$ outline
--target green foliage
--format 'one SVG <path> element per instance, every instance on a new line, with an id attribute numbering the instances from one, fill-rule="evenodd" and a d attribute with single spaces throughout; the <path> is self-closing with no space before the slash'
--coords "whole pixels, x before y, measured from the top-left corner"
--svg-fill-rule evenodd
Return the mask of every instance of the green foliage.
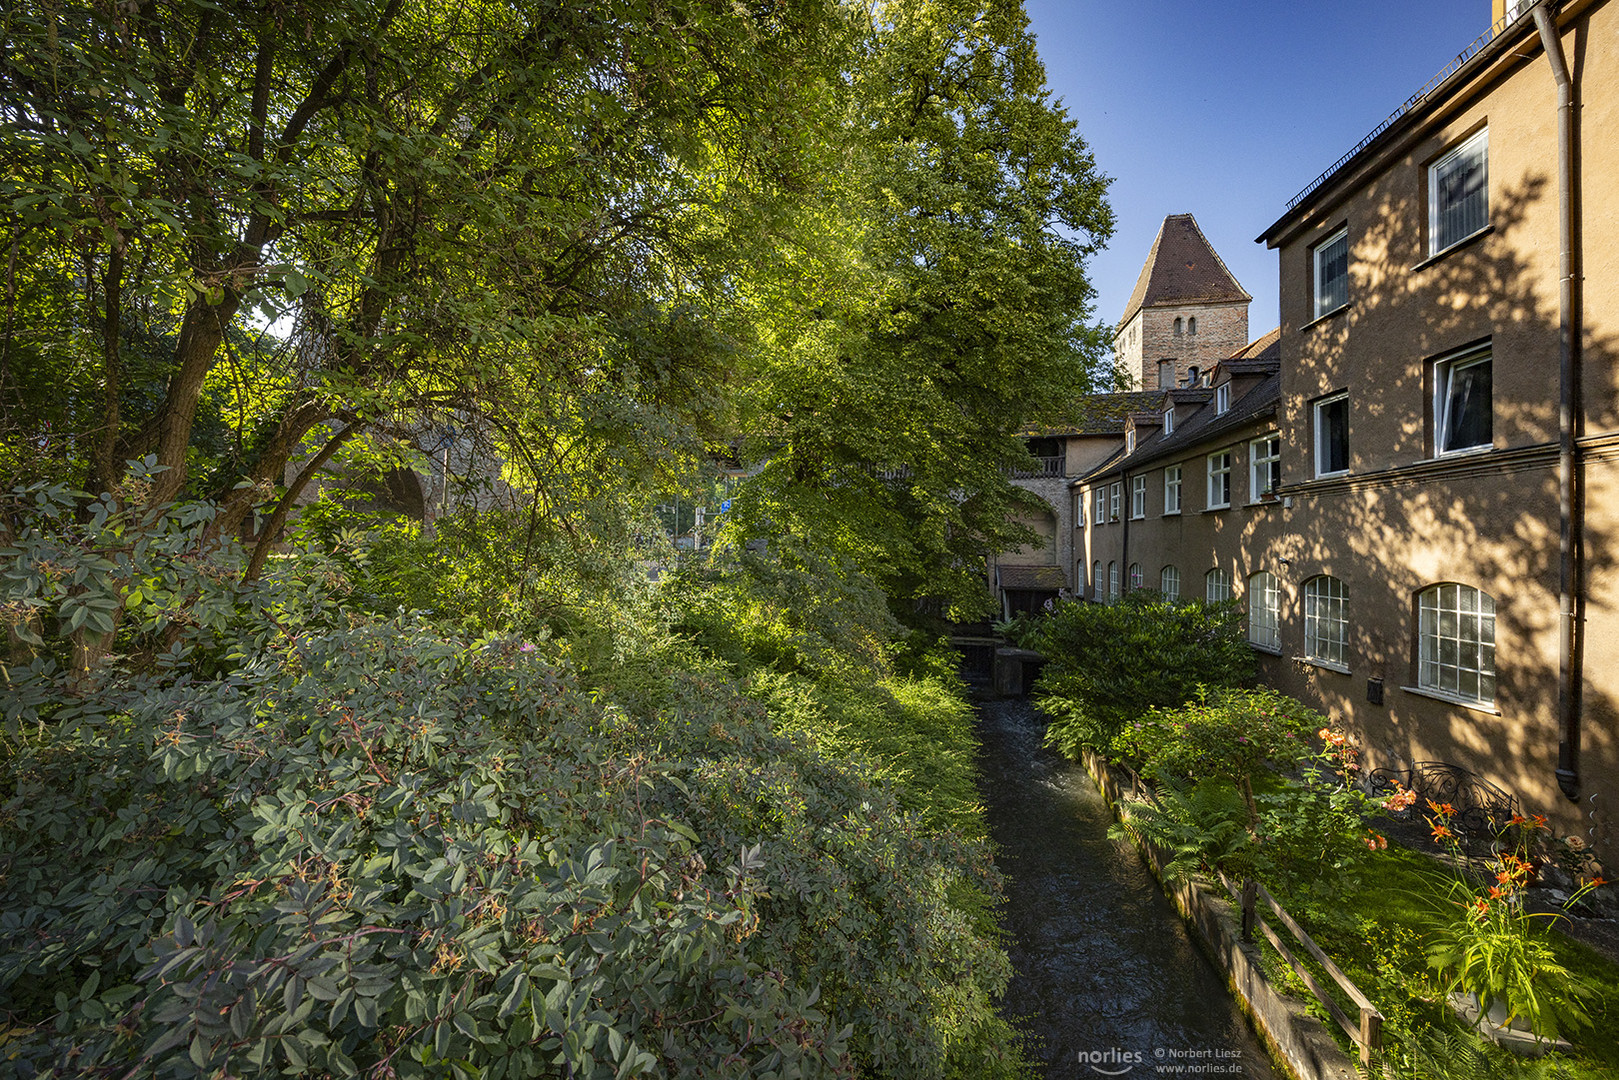
<path id="1" fill-rule="evenodd" d="M 146 1060 L 157 1068 L 354 1072 L 385 1064 L 405 1075 L 434 1075 L 457 1060 L 492 1074 L 528 1075 L 554 1062 L 584 1075 L 691 1074 L 731 1059 L 724 1076 L 788 1067 L 830 1075 L 859 1060 L 894 1075 L 936 1076 L 946 1052 L 940 1022 L 962 1011 L 959 994 L 973 994 L 979 1019 L 1007 969 L 948 899 L 953 882 L 995 888 L 987 852 L 929 832 L 870 777 L 770 729 L 765 715 L 719 683 L 692 682 L 686 711 L 632 719 L 584 695 L 568 674 L 509 642 L 459 643 L 403 622 L 284 641 L 223 682 L 141 697 L 97 728 L 29 742 L 7 760 L 5 923 L 0 985 L 16 1021 L 40 1026 L 15 1049 L 41 1068 L 69 1053 L 85 1072 Z"/>
<path id="2" fill-rule="evenodd" d="M 1049 660 L 1034 688 L 1038 704 L 1051 717 L 1046 742 L 1072 758 L 1086 747 L 1104 749 L 1123 729 L 1154 707 L 1172 709 L 1192 700 L 1199 687 L 1233 687 L 1252 675 L 1252 652 L 1244 637 L 1241 612 L 1234 603 L 1208 605 L 1197 601 L 1175 605 L 1152 593 L 1138 592 L 1107 606 L 1072 600 L 1058 604 L 1054 613 L 1034 621 L 1018 642 L 1043 653 Z"/>
<path id="3" fill-rule="evenodd" d="M 1169 870 L 1177 877 L 1207 869 L 1268 881 L 1315 880 L 1327 860 L 1324 853 L 1336 853 L 1358 842 L 1360 797 L 1336 785 L 1323 785 L 1319 768 L 1306 769 L 1303 784 L 1283 781 L 1273 773 L 1319 757 L 1307 736 L 1324 722 L 1322 717 L 1295 700 L 1268 689 L 1199 689 L 1195 700 L 1176 709 L 1154 709 L 1141 720 L 1124 728 L 1111 742 L 1112 753 L 1134 764 L 1156 785 L 1157 803 L 1130 803 L 1129 827 L 1175 854 Z"/>
<path id="4" fill-rule="evenodd" d="M 170 680 L 216 674 L 287 626 L 313 628 L 333 624 L 349 586 L 339 567 L 317 556 L 301 555 L 282 559 L 264 581 L 244 587 L 238 580 L 244 556 L 238 545 L 209 535 L 217 508 L 205 503 L 146 505 L 141 493 L 156 471 L 150 459 L 136 463 L 117 490 L 94 500 L 63 485 L 38 483 L 0 496 L 0 540 L 0 619 L 7 627 L 10 663 L 0 667 L 0 680 L 6 687 L 4 719 L 9 730 L 95 705 L 87 699 L 110 673 Z"/>
<path id="5" fill-rule="evenodd" d="M 1184 880 L 1202 872 L 1220 871 L 1239 879 L 1257 875 L 1258 844 L 1250 828 L 1243 796 L 1228 780 L 1210 779 L 1185 788 L 1166 780 L 1159 785 L 1151 799 L 1136 799 L 1122 805 L 1120 823 L 1110 827 L 1109 836 L 1115 839 L 1134 838 L 1162 849 L 1171 856 L 1163 871 L 1171 880 Z"/>
<path id="6" fill-rule="evenodd" d="M 1175 708 L 1153 708 L 1142 719 L 1122 729 L 1109 748 L 1121 758 L 1139 763 L 1144 774 L 1152 779 L 1168 778 L 1183 783 L 1210 777 L 1222 778 L 1244 788 L 1265 768 L 1289 769 L 1315 752 L 1308 738 L 1326 719 L 1296 700 L 1268 688 L 1242 689 L 1213 689 L 1198 687 L 1192 700 Z"/>
<path id="7" fill-rule="evenodd" d="M 824 641 L 814 675 L 749 665 L 738 671 L 673 633 L 653 589 L 571 609 L 571 637 L 457 639 L 405 614 L 380 624 L 363 615 L 390 563 L 340 531 L 334 555 L 278 558 L 262 583 L 237 585 L 240 551 L 222 549 L 213 583 L 218 610 L 177 669 L 130 650 L 96 668 L 96 692 L 64 705 L 68 675 L 45 660 L 8 684 L 34 705 L 1 748 L 0 1005 L 13 1070 L 100 1075 L 192 1072 L 438 1075 L 770 1075 L 1023 1076 L 1018 1039 L 993 1006 L 1010 973 L 992 915 L 999 888 L 972 783 L 971 715 L 954 680 L 884 674 L 862 686 L 852 674 L 878 672 L 887 650 L 840 660 Z M 94 587 L 122 597 L 134 582 L 185 580 L 208 509 L 107 510 L 117 528 L 75 523 L 62 497 L 34 491 L 9 587 L 53 634 L 68 596 L 47 590 L 51 558 L 102 559 L 120 571 Z M 750 642 L 763 622 L 758 607 L 731 639 Z M 320 584 L 354 574 L 360 593 Z M 127 618 L 120 642 L 146 632 Z"/>
<path id="8" fill-rule="evenodd" d="M 1485 863 L 1486 884 L 1478 886 L 1468 872 L 1458 842 L 1449 825 L 1455 811 L 1448 805 L 1429 804 L 1435 815 L 1429 820 L 1435 839 L 1446 845 L 1455 874 L 1448 885 L 1443 917 L 1437 919 L 1430 935 L 1429 964 L 1447 977 L 1448 988 L 1475 997 L 1484 1013 L 1498 1002 L 1507 1006 L 1507 1023 L 1522 1017 L 1537 1038 L 1558 1038 L 1593 1024 L 1588 1012 L 1597 987 L 1560 962 L 1547 937 L 1547 930 L 1561 915 L 1530 912 L 1525 894 L 1534 868 L 1529 849 L 1544 821 L 1516 818 L 1498 835 L 1497 851 Z M 1586 885 L 1578 893 L 1589 892 L 1593 886 Z"/>

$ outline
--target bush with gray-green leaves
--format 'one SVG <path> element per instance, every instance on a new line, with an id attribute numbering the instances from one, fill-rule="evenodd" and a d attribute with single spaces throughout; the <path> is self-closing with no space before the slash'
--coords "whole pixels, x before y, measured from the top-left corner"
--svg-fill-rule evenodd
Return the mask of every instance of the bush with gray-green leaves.
<path id="1" fill-rule="evenodd" d="M 21 1075 L 252 1075 L 723 1076 L 940 1075 L 964 1007 L 1005 982 L 1005 960 L 945 898 L 963 880 L 994 888 L 987 851 L 926 832 L 865 774 L 771 731 L 761 710 L 722 681 L 679 675 L 681 708 L 637 723 L 580 689 L 571 674 L 510 639 L 461 643 L 399 620 L 282 640 L 223 679 L 130 693 L 119 708 L 60 737 L 13 733 L 3 765 L 8 796 L 0 810 L 0 1006 L 8 1016 L 0 1056 Z"/>

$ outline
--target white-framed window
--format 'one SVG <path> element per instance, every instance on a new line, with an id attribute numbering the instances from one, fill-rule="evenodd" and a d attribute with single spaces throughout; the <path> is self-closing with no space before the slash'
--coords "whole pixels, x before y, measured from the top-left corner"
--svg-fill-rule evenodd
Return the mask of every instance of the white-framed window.
<path id="1" fill-rule="evenodd" d="M 1334 475 L 1347 472 L 1349 468 L 1349 401 L 1347 392 L 1341 392 L 1318 400 L 1313 406 L 1315 454 L 1315 473 L 1317 477 Z"/>
<path id="2" fill-rule="evenodd" d="M 1303 592 L 1304 608 L 1305 654 L 1310 659 L 1346 667 L 1348 663 L 1347 589 L 1343 581 L 1328 575 L 1321 575 L 1306 581 Z"/>
<path id="3" fill-rule="evenodd" d="M 1318 318 L 1348 304 L 1348 255 L 1347 226 L 1315 247 L 1313 253 L 1314 279 L 1314 316 Z"/>
<path id="4" fill-rule="evenodd" d="M 1180 574 L 1178 568 L 1172 565 L 1165 565 L 1160 572 L 1160 592 L 1170 601 L 1178 600 L 1180 592 Z"/>
<path id="5" fill-rule="evenodd" d="M 1074 528 L 1081 528 L 1086 524 L 1085 515 L 1085 499 L 1082 493 L 1076 491 L 1073 497 Z"/>
<path id="6" fill-rule="evenodd" d="M 1108 598 L 1109 602 L 1117 601 L 1120 596 L 1120 580 L 1118 563 L 1111 560 L 1108 564 Z"/>
<path id="7" fill-rule="evenodd" d="M 1102 563 L 1098 560 L 1093 563 L 1092 578 L 1092 596 L 1099 601 L 1103 599 L 1103 592 L 1104 584 Z"/>
<path id="8" fill-rule="evenodd" d="M 1246 596 L 1248 605 L 1249 639 L 1250 643 L 1262 648 L 1275 650 L 1280 648 L 1280 589 L 1278 579 L 1268 572 L 1261 571 L 1248 577 Z"/>
<path id="9" fill-rule="evenodd" d="M 1181 509 L 1181 485 L 1182 469 L 1180 465 L 1174 465 L 1164 468 L 1164 515 L 1180 514 Z"/>
<path id="10" fill-rule="evenodd" d="M 1127 429 L 1125 439 L 1125 451 L 1127 455 L 1134 453 L 1136 445 L 1136 432 L 1133 426 Z"/>
<path id="11" fill-rule="evenodd" d="M 1230 507 L 1231 483 L 1231 455 L 1229 451 L 1222 451 L 1208 456 L 1207 461 L 1207 493 L 1206 508 L 1211 509 Z"/>
<path id="12" fill-rule="evenodd" d="M 1131 518 L 1136 519 L 1146 518 L 1146 492 L 1147 478 L 1144 474 L 1131 477 Z"/>
<path id="13" fill-rule="evenodd" d="M 1128 573 L 1128 581 L 1129 587 L 1132 591 L 1140 589 L 1144 586 L 1144 574 L 1140 563 L 1132 563 L 1129 568 Z"/>
<path id="14" fill-rule="evenodd" d="M 1486 349 L 1435 361 L 1433 371 L 1434 400 L 1433 405 L 1435 456 L 1489 446 L 1493 444 L 1492 354 Z"/>
<path id="15" fill-rule="evenodd" d="M 1488 132 L 1485 128 L 1436 160 L 1428 169 L 1430 214 L 1429 237 L 1429 255 L 1436 255 L 1478 233 L 1488 226 Z"/>
<path id="16" fill-rule="evenodd" d="M 1109 516 L 1111 521 L 1116 521 L 1120 519 L 1122 496 L 1122 481 L 1111 483 L 1109 490 Z"/>
<path id="17" fill-rule="evenodd" d="M 1103 486 L 1098 486 L 1095 490 L 1095 501 L 1093 523 L 1099 525 L 1107 522 L 1107 489 Z"/>
<path id="18" fill-rule="evenodd" d="M 1217 603 L 1231 599 L 1231 577 L 1227 571 L 1217 568 L 1209 571 L 1205 574 L 1205 600 L 1210 603 Z"/>
<path id="19" fill-rule="evenodd" d="M 1216 415 L 1222 415 L 1230 410 L 1230 385 L 1228 381 L 1219 385 L 1215 389 L 1215 397 Z"/>
<path id="20" fill-rule="evenodd" d="M 1419 594 L 1419 628 L 1418 687 L 1463 699 L 1487 704 L 1494 702 L 1496 685 L 1495 654 L 1495 606 L 1492 596 L 1467 585 L 1447 583 L 1430 587 Z"/>
<path id="21" fill-rule="evenodd" d="M 1174 421 L 1175 411 L 1173 407 L 1166 409 L 1163 415 L 1163 432 L 1166 436 L 1172 434 L 1174 430 Z"/>
<path id="22" fill-rule="evenodd" d="M 1273 432 L 1249 442 L 1249 459 L 1250 469 L 1249 488 L 1251 501 L 1257 501 L 1262 495 L 1275 492 L 1281 484 L 1280 434 Z"/>

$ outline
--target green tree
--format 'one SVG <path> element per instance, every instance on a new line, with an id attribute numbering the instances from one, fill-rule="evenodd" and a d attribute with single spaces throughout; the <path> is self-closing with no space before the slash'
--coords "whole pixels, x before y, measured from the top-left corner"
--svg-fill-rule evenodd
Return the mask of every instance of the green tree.
<path id="1" fill-rule="evenodd" d="M 548 457 L 567 457 L 586 436 L 669 431 L 661 409 L 713 405 L 698 386 L 716 362 L 715 299 L 770 222 L 820 124 L 815 88 L 844 66 L 849 39 L 841 11 L 825 3 L 679 5 L 482 3 L 446 6 L 411 0 L 351 0 L 301 7 L 181 2 L 6 8 L 0 63 L 8 272 L 0 389 L 8 430 L 43 445 L 46 430 L 85 486 L 102 490 L 122 475 L 122 461 L 152 453 L 161 471 L 148 497 L 156 506 L 186 486 L 226 498 L 218 528 L 234 529 L 302 454 L 323 461 L 367 427 L 452 409 L 482 417 L 505 434 L 517 465 L 544 476 Z M 238 395 L 240 446 L 209 475 L 196 477 L 197 421 L 215 369 L 254 384 Z M 240 357 L 231 342 L 269 321 L 292 328 L 274 357 Z"/>
<path id="2" fill-rule="evenodd" d="M 1093 326 L 1084 259 L 1112 232 L 1104 180 L 1066 113 L 1051 101 L 1020 3 L 910 0 L 882 7 L 848 94 L 857 120 L 844 152 L 827 165 L 825 213 L 843 225 L 822 224 L 787 266 L 791 276 L 762 290 L 761 375 L 742 394 L 749 449 L 765 466 L 750 487 L 743 522 L 760 531 L 811 535 L 856 560 L 898 599 L 944 596 L 966 611 L 983 605 L 982 557 L 1029 537 L 1011 523 L 1013 510 L 1029 498 L 1006 479 L 1008 469 L 1027 460 L 1018 434 L 1028 423 L 1057 420 L 1089 382 L 1105 344 Z"/>

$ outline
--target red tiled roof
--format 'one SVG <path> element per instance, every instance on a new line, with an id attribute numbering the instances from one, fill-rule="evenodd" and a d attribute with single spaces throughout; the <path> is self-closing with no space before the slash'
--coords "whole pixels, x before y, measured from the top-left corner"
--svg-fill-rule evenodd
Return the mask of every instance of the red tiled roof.
<path id="1" fill-rule="evenodd" d="M 1152 246 L 1119 325 L 1127 323 L 1141 308 L 1205 302 L 1249 301 L 1251 297 L 1240 285 L 1206 239 L 1192 214 L 1167 215 Z"/>

